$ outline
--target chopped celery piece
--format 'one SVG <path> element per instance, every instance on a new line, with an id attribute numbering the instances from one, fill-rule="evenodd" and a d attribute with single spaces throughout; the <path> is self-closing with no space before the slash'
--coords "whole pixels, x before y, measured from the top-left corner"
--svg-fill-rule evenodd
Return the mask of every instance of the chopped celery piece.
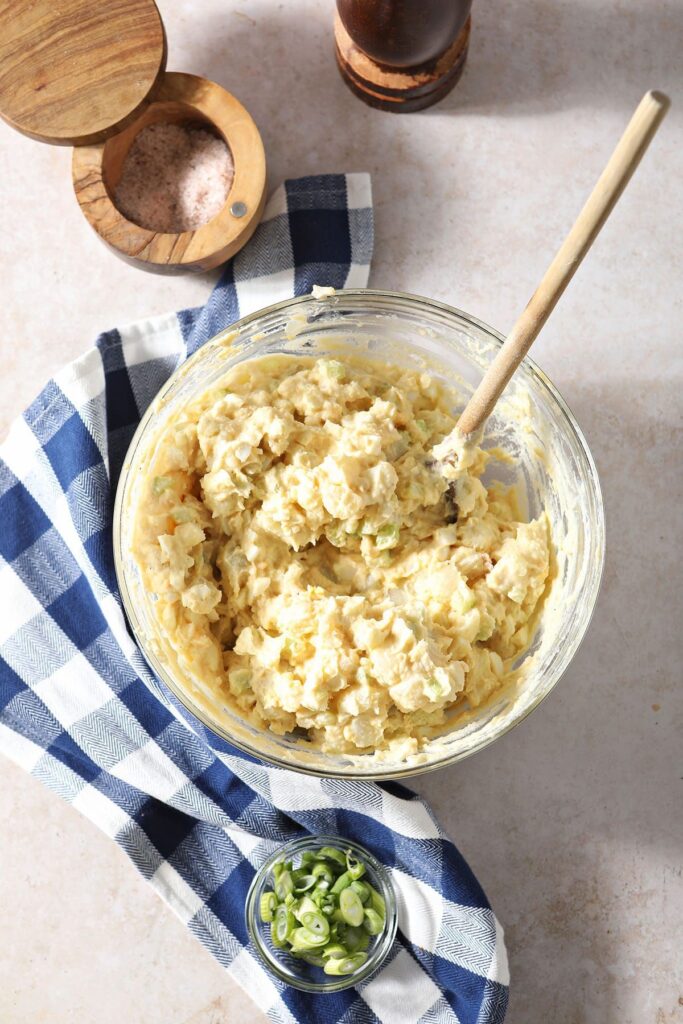
<path id="1" fill-rule="evenodd" d="M 240 695 L 250 688 L 252 675 L 250 670 L 245 668 L 237 668 L 229 671 L 228 676 L 229 684 L 231 692 L 236 696 Z"/>
<path id="2" fill-rule="evenodd" d="M 375 539 L 376 547 L 382 550 L 395 547 L 399 540 L 400 528 L 398 524 L 390 523 L 380 528 L 377 532 Z"/>
<path id="3" fill-rule="evenodd" d="M 325 371 L 327 375 L 336 380 L 343 380 L 346 375 L 346 369 L 342 363 L 337 360 L 331 359 L 325 359 L 320 361 L 321 368 Z"/>
<path id="4" fill-rule="evenodd" d="M 173 481 L 170 476 L 155 476 L 152 481 L 152 490 L 155 495 L 160 495 L 172 485 Z"/>
<path id="5" fill-rule="evenodd" d="M 178 506 L 172 510 L 171 515 L 175 522 L 178 524 L 190 522 L 194 519 L 195 514 L 192 508 L 184 506 Z"/>

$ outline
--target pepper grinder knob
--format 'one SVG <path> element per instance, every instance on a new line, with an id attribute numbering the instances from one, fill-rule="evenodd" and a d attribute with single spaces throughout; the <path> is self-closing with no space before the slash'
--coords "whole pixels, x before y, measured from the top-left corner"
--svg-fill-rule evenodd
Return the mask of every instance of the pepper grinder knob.
<path id="1" fill-rule="evenodd" d="M 335 31 L 336 57 L 343 78 L 352 91 L 371 106 L 400 113 L 422 109 L 439 101 L 454 87 L 463 71 L 469 44 L 471 0 L 337 0 Z"/>

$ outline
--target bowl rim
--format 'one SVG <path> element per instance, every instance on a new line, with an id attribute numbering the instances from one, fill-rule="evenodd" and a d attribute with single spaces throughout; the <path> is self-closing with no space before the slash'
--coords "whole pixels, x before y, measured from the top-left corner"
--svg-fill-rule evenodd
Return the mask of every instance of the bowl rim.
<path id="1" fill-rule="evenodd" d="M 335 299 L 359 299 L 398 300 L 463 320 L 484 332 L 500 347 L 506 338 L 485 322 L 457 307 L 413 293 L 381 289 L 354 288 L 335 290 L 333 294 L 318 297 L 308 294 L 279 301 L 248 314 L 210 338 L 176 368 L 159 390 L 143 414 L 128 447 L 117 486 L 113 514 L 113 543 L 115 572 L 125 615 L 136 645 L 159 682 L 168 688 L 184 708 L 215 737 L 263 763 L 313 777 L 346 779 L 376 782 L 414 777 L 457 763 L 477 753 L 504 736 L 526 719 L 555 688 L 571 664 L 585 637 L 592 621 L 603 580 L 606 548 L 605 508 L 597 468 L 585 436 L 569 406 L 547 375 L 527 354 L 521 363 L 550 395 L 574 434 L 589 467 L 595 498 L 595 547 L 600 562 L 593 570 L 591 590 L 585 595 L 583 621 L 571 644 L 571 649 L 551 686 L 541 689 L 527 705 L 493 737 L 480 739 L 467 749 L 450 753 L 431 762 L 411 764 L 394 769 L 366 770 L 354 765 L 353 770 L 331 769 L 321 770 L 274 755 L 266 755 L 218 726 L 203 709 L 178 687 L 154 653 L 144 648 L 139 639 L 138 620 L 128 587 L 121 555 L 121 529 L 123 496 L 129 476 L 125 471 L 159 400 L 173 387 L 179 374 L 187 375 L 189 368 L 202 357 L 206 347 L 242 331 L 254 322 L 283 311 L 307 305 L 333 304 Z"/>

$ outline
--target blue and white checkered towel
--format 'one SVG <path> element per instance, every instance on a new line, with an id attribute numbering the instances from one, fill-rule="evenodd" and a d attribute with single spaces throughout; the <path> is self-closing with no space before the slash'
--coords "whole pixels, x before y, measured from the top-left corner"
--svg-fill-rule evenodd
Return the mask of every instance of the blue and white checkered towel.
<path id="1" fill-rule="evenodd" d="M 140 417 L 162 383 L 186 355 L 237 318 L 269 302 L 310 291 L 312 284 L 365 286 L 373 244 L 370 182 L 366 175 L 329 175 L 286 182 L 275 194 L 251 243 L 230 263 L 205 307 L 144 322 L 100 336 L 94 349 L 59 373 L 13 426 L 0 456 L 0 750 L 66 799 L 121 845 L 144 877 L 273 1021 L 307 1024 L 401 1024 L 451 1022 L 490 1024 L 503 1021 L 507 1000 L 507 965 L 502 933 L 479 884 L 424 802 L 400 785 L 314 779 L 257 763 L 218 740 L 164 695 L 127 631 L 114 576 L 111 535 L 113 495 L 123 455 Z M 304 994 L 270 978 L 249 946 L 243 913 L 247 890 L 256 868 L 280 843 L 305 833 L 338 833 L 367 845 L 391 870 L 400 898 L 399 937 L 383 969 L 359 988 L 323 996 Z"/>

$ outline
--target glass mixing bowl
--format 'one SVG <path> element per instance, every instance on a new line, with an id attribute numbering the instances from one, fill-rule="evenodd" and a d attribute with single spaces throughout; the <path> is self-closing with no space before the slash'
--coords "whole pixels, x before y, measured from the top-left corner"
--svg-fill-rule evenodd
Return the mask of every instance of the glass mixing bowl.
<path id="1" fill-rule="evenodd" d="M 434 301 L 412 295 L 366 290 L 347 290 L 322 298 L 304 297 L 280 303 L 248 316 L 204 345 L 168 381 L 144 415 L 131 444 L 120 479 L 114 513 L 114 552 L 117 576 L 129 624 L 154 673 L 192 715 L 223 740 L 267 762 L 320 776 L 380 779 L 404 777 L 456 762 L 491 743 L 527 716 L 554 687 L 573 658 L 589 624 L 598 593 L 604 558 L 604 512 L 596 468 L 582 433 L 559 393 L 539 368 L 525 359 L 488 423 L 483 447 L 501 446 L 514 457 L 514 467 L 498 462 L 492 476 L 517 486 L 523 511 L 531 518 L 546 510 L 550 520 L 554 551 L 553 577 L 544 601 L 534 639 L 513 682 L 477 708 L 458 708 L 444 736 L 430 740 L 420 754 L 404 760 L 322 752 L 296 734 L 281 737 L 246 722 L 200 679 L 182 677 L 174 667 L 173 651 L 155 635 L 154 595 L 146 591 L 131 553 L 134 510 L 140 499 L 142 481 L 166 422 L 180 407 L 212 385 L 234 365 L 267 354 L 316 355 L 354 353 L 393 364 L 426 370 L 453 388 L 461 408 L 501 345 L 502 335 L 466 313 Z"/>

